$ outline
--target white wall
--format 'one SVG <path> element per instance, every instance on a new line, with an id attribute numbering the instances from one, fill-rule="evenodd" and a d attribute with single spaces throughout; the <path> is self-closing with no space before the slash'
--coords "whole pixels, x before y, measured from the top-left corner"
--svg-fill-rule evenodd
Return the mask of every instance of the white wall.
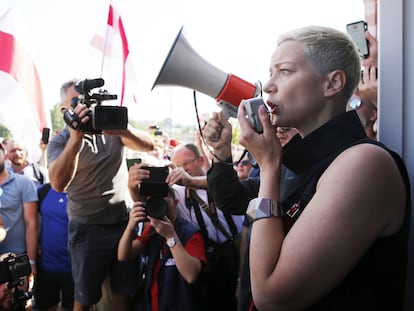
<path id="1" fill-rule="evenodd" d="M 414 5 L 412 0 L 379 0 L 378 5 L 378 25 L 379 59 L 380 74 L 379 79 L 379 98 L 380 104 L 379 115 L 379 140 L 400 154 L 405 160 L 411 181 L 411 195 L 413 202 L 414 166 L 414 38 Z M 408 278 L 408 285 L 406 293 L 406 311 L 414 311 L 414 215 L 411 216 L 412 221 L 410 239 Z"/>

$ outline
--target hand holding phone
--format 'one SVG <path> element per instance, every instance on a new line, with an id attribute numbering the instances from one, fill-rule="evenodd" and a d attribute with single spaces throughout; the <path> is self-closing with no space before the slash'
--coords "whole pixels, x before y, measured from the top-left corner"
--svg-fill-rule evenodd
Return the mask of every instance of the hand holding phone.
<path id="1" fill-rule="evenodd" d="M 346 30 L 348 34 L 349 34 L 356 46 L 361 57 L 365 59 L 369 56 L 369 49 L 368 40 L 366 39 L 365 32 L 367 31 L 368 27 L 367 23 L 364 21 L 359 21 L 351 23 L 350 23 L 346 25 Z"/>
<path id="2" fill-rule="evenodd" d="M 42 131 L 42 138 L 41 138 L 43 143 L 46 144 L 48 144 L 49 140 L 50 132 L 50 128 L 43 128 Z"/>

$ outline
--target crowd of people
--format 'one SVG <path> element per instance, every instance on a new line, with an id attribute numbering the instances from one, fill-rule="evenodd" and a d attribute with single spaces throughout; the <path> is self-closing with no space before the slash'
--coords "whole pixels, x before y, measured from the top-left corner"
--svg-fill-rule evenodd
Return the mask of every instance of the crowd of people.
<path id="1" fill-rule="evenodd" d="M 60 89 L 62 113 L 69 112 L 80 124 L 68 123 L 46 143 L 41 141 L 42 159 L 38 162 L 30 163 L 25 142 L 17 139 L 3 139 L 0 149 L 0 254 L 27 255 L 27 263 L 31 271 L 17 280 L 8 279 L 0 285 L 0 310 L 16 310 L 27 305 L 33 310 L 238 310 L 403 310 L 408 236 L 410 221 L 410 190 L 408 176 L 402 158 L 376 140 L 377 102 L 377 41 L 366 31 L 370 49 L 369 57 L 361 61 L 354 44 L 345 33 L 326 27 L 309 26 L 293 30 L 282 35 L 271 58 L 269 79 L 262 89 L 268 95 L 266 104 L 259 107 L 258 116 L 263 126 L 263 133 L 256 133 L 246 116 L 243 100 L 238 108 L 239 144 L 232 143 L 233 126 L 222 113 L 214 113 L 192 142 L 179 142 L 153 125 L 146 131 L 133 128 L 104 130 L 100 134 L 87 131 L 81 125 L 90 122 L 89 108 L 81 103 L 73 105 L 79 95 L 76 78 L 65 82 Z M 17 299 L 16 290 L 22 290 L 29 295 Z"/>

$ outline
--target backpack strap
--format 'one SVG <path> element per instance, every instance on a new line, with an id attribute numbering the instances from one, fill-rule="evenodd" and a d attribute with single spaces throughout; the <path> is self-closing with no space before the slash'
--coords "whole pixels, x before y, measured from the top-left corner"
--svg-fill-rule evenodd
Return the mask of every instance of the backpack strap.
<path id="1" fill-rule="evenodd" d="M 40 205 L 50 190 L 51 188 L 51 184 L 49 183 L 47 183 L 38 188 L 38 193 L 39 205 Z"/>
<path id="2" fill-rule="evenodd" d="M 44 177 L 40 170 L 39 164 L 35 162 L 31 164 L 33 165 L 32 166 L 34 174 L 37 179 L 40 183 L 41 184 L 45 183 L 44 182 Z"/>

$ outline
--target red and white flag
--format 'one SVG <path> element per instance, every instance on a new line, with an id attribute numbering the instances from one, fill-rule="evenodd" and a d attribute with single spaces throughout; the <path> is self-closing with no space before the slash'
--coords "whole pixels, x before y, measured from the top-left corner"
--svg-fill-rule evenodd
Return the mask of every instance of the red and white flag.
<path id="1" fill-rule="evenodd" d="M 45 108 L 39 74 L 31 56 L 31 50 L 27 34 L 22 19 L 15 9 L 9 9 L 0 19 L 0 123 L 8 129 L 14 138 L 23 139 L 27 144 L 31 160 L 37 161 L 40 155 L 39 143 L 41 138 L 41 132 L 43 127 L 50 127 L 50 114 Z"/>
<path id="2" fill-rule="evenodd" d="M 132 103 L 136 103 L 135 94 L 136 78 L 134 68 L 132 62 L 128 43 L 124 26 L 119 12 L 115 6 L 111 2 L 108 15 L 106 33 L 105 37 L 99 35 L 95 35 L 90 44 L 102 53 L 101 76 L 105 82 L 104 89 L 110 93 L 118 96 L 117 102 L 119 106 L 126 106 Z M 112 105 L 115 101 L 111 101 Z"/>

